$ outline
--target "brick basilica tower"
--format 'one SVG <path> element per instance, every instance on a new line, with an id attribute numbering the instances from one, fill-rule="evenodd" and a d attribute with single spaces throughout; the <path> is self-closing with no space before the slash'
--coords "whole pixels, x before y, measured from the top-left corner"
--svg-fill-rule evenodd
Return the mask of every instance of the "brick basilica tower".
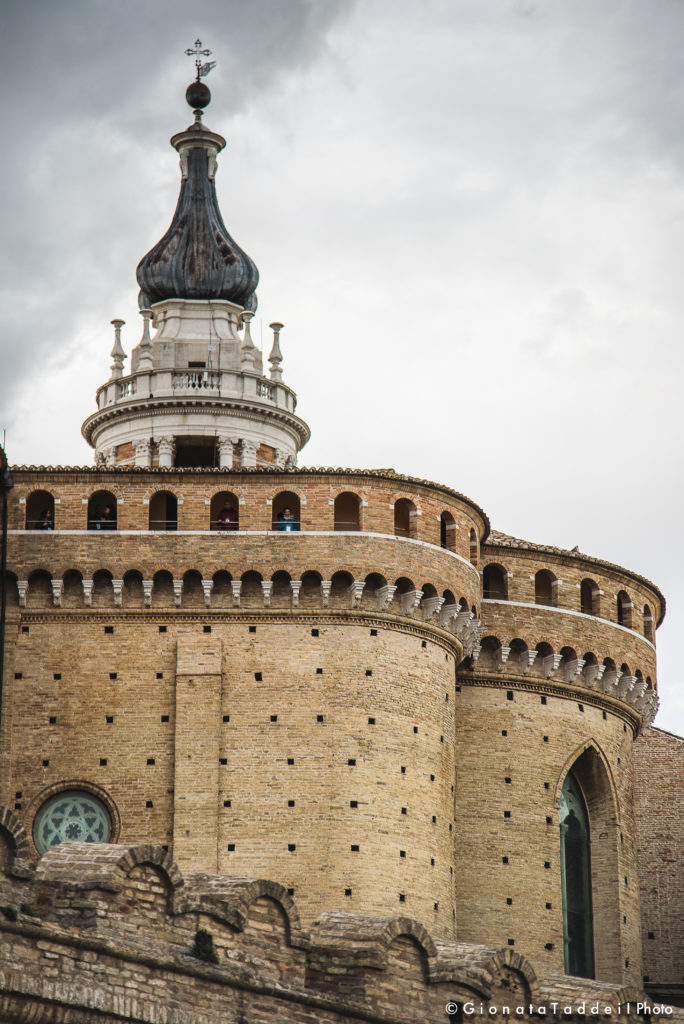
<path id="1" fill-rule="evenodd" d="M 655 786 L 646 755 L 657 705 L 655 633 L 666 608 L 658 587 L 628 569 L 573 551 L 523 541 L 494 530 L 479 505 L 447 486 L 385 470 L 297 469 L 297 454 L 310 435 L 281 372 L 280 323 L 274 323 L 268 375 L 250 333 L 259 272 L 228 233 L 218 207 L 214 179 L 225 140 L 202 122 L 210 92 L 199 78 L 187 91 L 195 122 L 170 140 L 180 157 L 181 191 L 169 230 L 137 266 L 143 333 L 127 371 L 118 319 L 110 373 L 82 430 L 95 452 L 94 467 L 14 467 L 7 501 L 4 684 L 0 757 L 0 838 L 4 844 L 4 899 L 41 911 L 65 949 L 77 934 L 126 959 L 153 918 L 163 956 L 188 980 L 200 933 L 208 935 L 222 1000 L 250 986 L 286 1021 L 300 1020 L 292 1006 L 331 1003 L 315 1020 L 388 1019 L 442 1021 L 446 998 L 495 1000 L 502 992 L 538 1000 L 593 994 L 611 1003 L 640 992 L 645 972 L 661 985 L 653 943 L 642 946 L 643 897 L 654 928 L 677 933 L 680 902 L 656 908 L 637 858 L 640 837 L 652 834 L 653 818 L 634 781 Z M 177 998 L 191 1016 L 198 992 L 177 980 Z M 249 965 L 249 982 L 233 973 L 237 963 Z M 402 1017 L 388 1000 L 391 991 L 405 1004 Z"/>

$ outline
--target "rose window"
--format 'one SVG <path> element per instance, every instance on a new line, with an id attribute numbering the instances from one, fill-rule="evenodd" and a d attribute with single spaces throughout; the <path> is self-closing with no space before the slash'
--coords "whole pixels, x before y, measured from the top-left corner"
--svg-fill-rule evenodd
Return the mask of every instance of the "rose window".
<path id="1" fill-rule="evenodd" d="M 66 791 L 53 797 L 43 805 L 36 816 L 33 832 L 36 847 L 41 855 L 53 846 L 65 841 L 75 841 L 101 843 L 108 842 L 111 834 L 111 823 L 110 818 L 103 804 L 90 793 L 77 791 Z"/>

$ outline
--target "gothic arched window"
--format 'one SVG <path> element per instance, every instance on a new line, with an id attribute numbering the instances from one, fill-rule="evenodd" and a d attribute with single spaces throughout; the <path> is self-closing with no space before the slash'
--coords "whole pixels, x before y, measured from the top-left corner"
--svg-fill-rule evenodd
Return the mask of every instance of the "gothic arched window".
<path id="1" fill-rule="evenodd" d="M 563 785 L 560 801 L 560 840 L 565 972 L 571 975 L 589 978 L 594 978 L 593 920 L 592 909 L 589 819 L 583 795 L 573 773 L 569 772 Z"/>

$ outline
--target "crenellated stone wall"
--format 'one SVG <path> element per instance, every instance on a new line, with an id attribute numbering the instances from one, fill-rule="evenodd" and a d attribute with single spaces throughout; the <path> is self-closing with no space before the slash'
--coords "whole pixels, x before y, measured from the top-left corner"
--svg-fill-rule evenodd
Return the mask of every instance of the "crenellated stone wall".
<path id="1" fill-rule="evenodd" d="M 324 913 L 308 931 L 301 927 L 296 903 L 276 881 L 181 873 L 168 854 L 157 847 L 64 843 L 45 854 L 35 870 L 24 868 L 2 817 L 0 841 L 7 844 L 6 868 L 0 875 L 0 1014 L 4 1020 L 38 1019 L 48 1024 L 74 1018 L 87 1024 L 144 1021 L 148 1024 L 279 1021 L 285 1024 L 338 1024 L 360 1021 L 394 1024 L 429 1024 L 472 1016 L 515 1019 L 585 1020 L 588 1007 L 627 1020 L 646 999 L 636 987 L 619 987 L 554 975 L 541 982 L 531 962 L 519 951 L 435 940 L 424 926 L 409 917 L 382 917 L 352 913 Z M 669 1020 L 682 1021 L 682 1015 L 674 1011 Z"/>

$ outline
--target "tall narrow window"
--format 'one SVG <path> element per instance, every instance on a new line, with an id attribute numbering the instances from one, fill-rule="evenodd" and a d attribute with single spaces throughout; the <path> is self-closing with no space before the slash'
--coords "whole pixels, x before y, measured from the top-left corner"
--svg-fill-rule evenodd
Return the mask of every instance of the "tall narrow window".
<path id="1" fill-rule="evenodd" d="M 593 917 L 592 912 L 589 821 L 586 806 L 579 786 L 573 774 L 569 771 L 562 789 L 560 803 L 560 839 L 565 973 L 579 977 L 594 978 Z"/>

